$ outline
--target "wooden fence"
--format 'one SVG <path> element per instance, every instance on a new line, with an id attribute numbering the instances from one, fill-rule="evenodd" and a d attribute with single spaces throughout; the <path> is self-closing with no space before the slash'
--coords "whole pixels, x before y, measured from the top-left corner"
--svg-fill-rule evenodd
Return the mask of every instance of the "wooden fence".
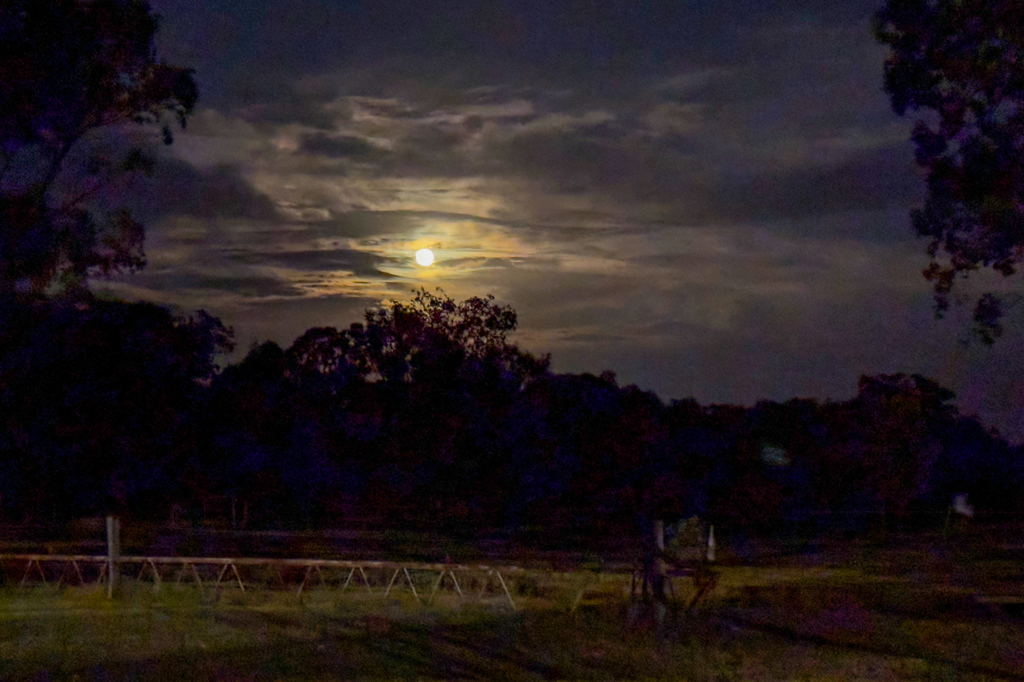
<path id="1" fill-rule="evenodd" d="M 406 589 L 420 605 L 431 605 L 439 593 L 455 595 L 458 602 L 491 600 L 518 609 L 513 595 L 517 581 L 523 581 L 521 595 L 536 581 L 571 585 L 570 608 L 575 611 L 588 595 L 601 601 L 608 597 L 609 582 L 619 584 L 632 600 L 638 597 L 642 570 L 592 571 L 571 572 L 527 569 L 514 566 L 406 562 L 235 557 L 188 557 L 120 556 L 115 563 L 106 555 L 1 554 L 0 572 L 7 583 L 21 589 L 42 586 L 64 587 L 89 586 L 112 591 L 118 575 L 132 578 L 138 583 L 149 583 L 157 593 L 167 585 L 178 589 L 195 588 L 202 594 L 235 588 L 243 593 L 257 589 L 293 591 L 297 598 L 312 589 L 322 589 L 340 596 L 351 590 L 384 599 L 398 590 Z M 672 602 L 691 610 L 715 585 L 700 567 L 669 571 L 665 578 Z M 677 590 L 677 582 L 691 580 L 693 590 Z M 693 593 L 684 602 L 680 601 L 685 593 Z"/>
<path id="2" fill-rule="evenodd" d="M 0 554 L 0 567 L 8 581 L 22 574 L 17 586 L 23 588 L 33 585 L 85 585 L 108 586 L 114 582 L 112 572 L 128 576 L 134 573 L 137 581 L 151 581 L 155 590 L 172 581 L 176 586 L 191 582 L 202 591 L 208 588 L 215 590 L 236 586 L 242 592 L 255 587 L 285 589 L 294 588 L 297 596 L 313 586 L 345 592 L 351 587 L 387 598 L 394 590 L 407 587 L 418 603 L 430 604 L 440 590 L 453 592 L 461 599 L 495 596 L 504 599 L 515 610 L 516 605 L 506 580 L 525 574 L 524 568 L 481 565 L 306 559 L 121 556 L 114 563 L 105 555 Z M 259 581 L 251 576 L 256 568 L 263 569 Z"/>

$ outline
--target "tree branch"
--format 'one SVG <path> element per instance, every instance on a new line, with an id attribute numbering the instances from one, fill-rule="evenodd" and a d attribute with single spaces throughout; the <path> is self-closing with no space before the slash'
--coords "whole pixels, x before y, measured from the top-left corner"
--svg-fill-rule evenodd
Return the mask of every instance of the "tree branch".
<path id="1" fill-rule="evenodd" d="M 50 163 L 49 167 L 39 187 L 38 194 L 38 199 L 41 204 L 45 204 L 45 198 L 59 173 L 64 161 L 71 149 L 82 136 L 85 132 L 79 132 L 72 137 L 63 144 L 58 152 Z"/>

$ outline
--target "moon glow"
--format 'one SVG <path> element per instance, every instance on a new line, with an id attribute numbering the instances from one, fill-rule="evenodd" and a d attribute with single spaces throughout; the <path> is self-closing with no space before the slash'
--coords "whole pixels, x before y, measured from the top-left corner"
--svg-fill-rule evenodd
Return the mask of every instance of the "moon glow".
<path id="1" fill-rule="evenodd" d="M 417 251 L 414 257 L 418 265 L 425 267 L 430 266 L 434 261 L 434 255 L 430 249 L 425 248 Z"/>

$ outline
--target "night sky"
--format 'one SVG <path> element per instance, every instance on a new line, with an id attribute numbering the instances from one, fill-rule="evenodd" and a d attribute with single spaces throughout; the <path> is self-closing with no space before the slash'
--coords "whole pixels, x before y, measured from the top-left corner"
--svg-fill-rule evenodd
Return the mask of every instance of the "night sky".
<path id="1" fill-rule="evenodd" d="M 552 355 L 555 371 L 616 371 L 620 380 L 671 398 L 750 404 L 759 399 L 850 398 L 861 374 L 903 372 L 929 375 L 957 392 L 963 413 L 976 413 L 1014 440 L 1024 439 L 1024 343 L 1015 331 L 990 348 L 959 343 L 968 336 L 969 303 L 940 323 L 934 320 L 923 242 L 914 239 L 907 214 L 924 196 L 908 135 L 913 122 L 893 115 L 881 86 L 885 49 L 871 37 L 870 18 L 880 1 L 531 1 L 151 0 L 163 19 L 157 51 L 168 63 L 196 68 L 201 103 L 188 127 L 162 155 L 153 178 L 135 183 L 133 203 L 146 224 L 149 265 L 142 273 L 93 287 L 190 309 L 205 308 L 235 327 L 240 352 L 267 338 L 286 346 L 310 326 L 348 327 L 366 308 L 439 286 L 456 300 L 490 293 L 519 312 L 521 348 Z M 420 268 L 412 257 L 422 246 L 434 249 L 436 265 Z M 964 292 L 978 292 L 992 280 L 979 276 Z"/>

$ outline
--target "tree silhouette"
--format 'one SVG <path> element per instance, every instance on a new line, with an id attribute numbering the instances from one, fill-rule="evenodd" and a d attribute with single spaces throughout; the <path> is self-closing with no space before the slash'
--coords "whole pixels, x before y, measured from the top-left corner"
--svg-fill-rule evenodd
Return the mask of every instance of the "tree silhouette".
<path id="1" fill-rule="evenodd" d="M 894 374 L 861 377 L 857 397 L 852 407 L 859 413 L 864 447 L 861 474 L 883 509 L 897 518 L 901 518 L 913 502 L 924 496 L 933 485 L 936 463 L 941 455 L 941 435 L 954 424 L 957 409 L 950 402 L 955 395 L 933 381 L 917 375 Z"/>
<path id="2" fill-rule="evenodd" d="M 1014 274 L 1024 258 L 1024 5 L 1018 0 L 890 0 L 875 16 L 876 39 L 892 48 L 885 65 L 885 87 L 895 112 L 902 117 L 908 109 L 929 114 L 916 122 L 912 136 L 918 164 L 927 171 L 927 197 L 923 207 L 912 212 L 913 226 L 918 234 L 929 239 L 927 253 L 934 259 L 923 275 L 933 283 L 938 316 L 948 309 L 950 293 L 956 280 L 984 266 L 1007 276 Z M 987 293 L 979 299 L 974 310 L 975 330 L 989 345 L 1002 331 L 1001 320 L 1008 297 Z"/>
<path id="3" fill-rule="evenodd" d="M 492 296 L 484 298 L 476 297 L 457 303 L 443 293 L 432 294 L 421 288 L 410 303 L 391 302 L 389 306 L 366 312 L 366 327 L 353 327 L 351 334 L 360 337 L 357 352 L 366 369 L 380 379 L 389 382 L 446 381 L 457 375 L 466 361 L 473 359 L 497 358 L 517 350 L 507 342 L 507 334 L 515 329 L 517 323 L 516 312 L 509 307 L 494 305 Z"/>
<path id="4" fill-rule="evenodd" d="M 96 144 L 100 131 L 124 124 L 161 124 L 165 144 L 172 141 L 169 118 L 184 126 L 198 96 L 191 70 L 158 63 L 152 45 L 158 22 L 146 0 L 7 0 L 0 5 L 0 294 L 27 293 L 39 295 L 52 285 L 81 287 L 88 276 L 144 267 L 143 229 L 124 208 L 98 209 L 94 202 L 98 194 L 127 173 L 148 169 L 151 162 L 139 147 L 115 152 Z"/>
<path id="5" fill-rule="evenodd" d="M 154 304 L 72 300 L 56 298 L 11 307 L 0 330 L 0 433 L 0 465 L 6 474 L 0 482 L 0 494 L 19 503 L 25 514 L 62 517 L 133 508 L 151 516 L 165 509 L 167 500 L 181 488 L 178 467 L 194 456 L 199 437 L 197 427 L 208 387 L 214 375 L 214 355 L 231 350 L 230 331 L 204 312 L 181 318 Z"/>

